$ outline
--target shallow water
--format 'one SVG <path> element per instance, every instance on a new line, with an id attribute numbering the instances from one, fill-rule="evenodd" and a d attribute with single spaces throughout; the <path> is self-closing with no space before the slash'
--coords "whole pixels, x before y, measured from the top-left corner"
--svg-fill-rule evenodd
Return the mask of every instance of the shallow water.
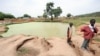
<path id="1" fill-rule="evenodd" d="M 10 35 L 24 34 L 29 35 L 33 35 L 41 37 L 66 37 L 66 33 L 68 25 L 67 23 L 59 23 L 55 22 L 57 23 L 53 22 L 55 23 L 51 22 L 31 22 L 29 23 L 16 24 L 7 26 L 9 27 L 9 28 L 8 32 L 7 32 L 3 34 L 2 35 L 2 36 L 7 37 L 12 36 Z"/>

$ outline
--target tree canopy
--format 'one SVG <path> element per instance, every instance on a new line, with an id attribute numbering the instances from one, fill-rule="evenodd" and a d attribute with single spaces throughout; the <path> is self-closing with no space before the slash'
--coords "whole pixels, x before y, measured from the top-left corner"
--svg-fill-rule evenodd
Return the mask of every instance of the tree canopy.
<path id="1" fill-rule="evenodd" d="M 55 8 L 57 9 L 53 9 L 54 18 L 55 17 L 61 16 L 59 15 L 62 13 L 62 9 L 59 7 Z"/>
<path id="2" fill-rule="evenodd" d="M 7 13 L 0 12 L 0 20 L 4 20 L 4 18 L 11 18 L 9 19 L 14 18 L 16 17 L 11 14 L 7 14 Z"/>
<path id="3" fill-rule="evenodd" d="M 31 18 L 31 16 L 27 14 L 24 14 L 23 17 L 27 17 Z"/>
<path id="4" fill-rule="evenodd" d="M 46 4 L 46 10 L 44 12 L 43 16 L 47 16 L 46 17 L 50 16 L 52 21 L 53 21 L 53 16 L 56 17 L 60 16 L 61 12 L 62 14 L 62 9 L 60 7 L 54 8 L 52 7 L 54 7 L 54 3 L 52 2 L 50 2 Z"/>
<path id="5" fill-rule="evenodd" d="M 70 12 L 69 14 L 68 12 L 67 17 L 71 17 L 72 16 Z"/>
<path id="6" fill-rule="evenodd" d="M 43 17 L 46 18 L 48 17 L 46 11 L 47 10 L 44 10 Z"/>

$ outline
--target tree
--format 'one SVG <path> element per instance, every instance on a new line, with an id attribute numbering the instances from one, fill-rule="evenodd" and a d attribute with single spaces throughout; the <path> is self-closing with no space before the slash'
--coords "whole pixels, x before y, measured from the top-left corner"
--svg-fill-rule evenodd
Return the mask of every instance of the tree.
<path id="1" fill-rule="evenodd" d="M 4 15 L 5 17 L 4 13 L 0 12 L 0 20 L 4 20 Z"/>
<path id="2" fill-rule="evenodd" d="M 31 16 L 27 14 L 24 14 L 23 17 L 27 17 L 31 18 Z"/>
<path id="3" fill-rule="evenodd" d="M 43 17 L 46 18 L 48 17 L 47 14 L 46 10 L 44 10 Z"/>
<path id="4" fill-rule="evenodd" d="M 69 18 L 72 16 L 69 12 L 67 15 L 68 19 Z"/>
<path id="5" fill-rule="evenodd" d="M 46 8 L 47 12 L 50 12 L 52 9 L 54 5 L 54 3 L 52 2 L 50 2 L 46 4 Z"/>
<path id="6" fill-rule="evenodd" d="M 3 17 L 8 18 L 15 18 L 13 15 L 9 14 L 5 14 L 5 16 Z"/>
<path id="7" fill-rule="evenodd" d="M 54 9 L 53 6 L 54 8 L 54 3 L 52 2 L 50 2 L 46 4 L 46 10 L 47 14 L 45 14 L 51 16 L 51 20 L 53 21 L 53 16 L 56 17 L 60 16 L 61 12 L 62 14 L 62 9 L 59 7 L 58 7 Z"/>
<path id="8" fill-rule="evenodd" d="M 43 14 L 43 17 L 45 18 L 49 17 L 45 14 Z"/>
<path id="9" fill-rule="evenodd" d="M 52 12 L 54 4 L 53 2 L 50 2 L 46 4 L 46 8 L 47 14 L 51 16 L 51 20 L 53 21 L 53 13 Z"/>
<path id="10" fill-rule="evenodd" d="M 0 12 L 0 20 L 4 20 L 4 18 L 11 18 L 9 19 L 14 18 L 16 18 L 14 16 L 10 14 L 6 14 L 2 12 Z"/>
<path id="11" fill-rule="evenodd" d="M 54 18 L 55 17 L 59 18 L 58 17 L 58 15 L 59 17 L 62 12 L 62 9 L 59 7 L 55 8 L 57 9 L 53 9 Z"/>

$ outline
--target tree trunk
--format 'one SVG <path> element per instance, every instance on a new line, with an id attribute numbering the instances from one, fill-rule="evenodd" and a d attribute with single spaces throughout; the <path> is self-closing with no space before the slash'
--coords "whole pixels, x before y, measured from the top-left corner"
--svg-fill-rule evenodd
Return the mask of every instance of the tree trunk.
<path id="1" fill-rule="evenodd" d="M 53 21 L 53 16 L 51 14 L 51 21 Z"/>

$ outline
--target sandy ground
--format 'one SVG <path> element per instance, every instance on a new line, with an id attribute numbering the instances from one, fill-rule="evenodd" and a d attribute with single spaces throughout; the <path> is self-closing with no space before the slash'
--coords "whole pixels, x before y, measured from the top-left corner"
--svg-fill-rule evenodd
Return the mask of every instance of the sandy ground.
<path id="1" fill-rule="evenodd" d="M 0 51 L 1 49 L 0 54 L 0 56 L 100 56 L 100 42 L 94 41 L 91 42 L 89 46 L 88 50 L 81 49 L 81 47 L 83 40 L 82 33 L 79 32 L 79 30 L 77 30 L 77 34 L 74 36 L 72 38 L 73 45 L 75 45 L 75 47 L 69 45 L 66 40 L 67 40 L 67 37 L 63 38 L 57 37 L 52 37 L 48 39 L 47 39 L 40 37 L 33 36 L 19 35 L 13 36 L 6 38 L 0 38 Z M 81 27 L 80 25 L 79 29 Z M 98 28 L 100 29 L 99 26 Z"/>
<path id="2" fill-rule="evenodd" d="M 6 30 L 6 26 L 0 26 L 0 32 L 5 32 Z"/>
<path id="3" fill-rule="evenodd" d="M 80 48 L 81 44 L 82 44 L 83 38 L 79 36 L 74 36 L 72 40 L 74 45 L 75 45 L 75 47 L 71 46 L 68 44 L 67 45 L 66 38 L 62 38 L 62 39 L 57 37 L 53 37 L 48 39 L 46 39 L 39 37 L 32 37 L 21 35 L 17 35 L 9 38 L 1 38 L 0 41 L 1 42 L 0 45 L 0 50 L 3 50 L 1 51 L 0 52 L 0 56 L 99 56 L 100 54 L 100 42 L 95 42 L 91 44 L 90 43 L 90 47 L 88 51 Z M 27 40 L 29 41 L 26 41 Z"/>

